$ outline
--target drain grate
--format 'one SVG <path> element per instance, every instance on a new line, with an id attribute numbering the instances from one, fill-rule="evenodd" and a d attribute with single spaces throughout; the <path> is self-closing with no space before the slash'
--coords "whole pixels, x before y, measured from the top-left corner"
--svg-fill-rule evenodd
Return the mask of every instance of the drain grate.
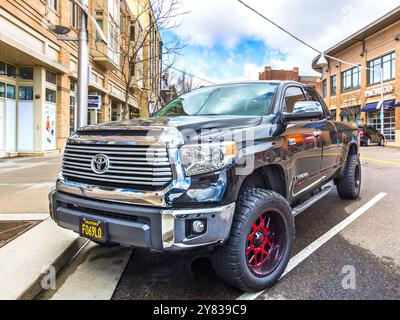
<path id="1" fill-rule="evenodd" d="M 27 231 L 39 223 L 39 221 L 1 221 L 0 224 L 0 248 L 9 242 L 13 240 Z"/>

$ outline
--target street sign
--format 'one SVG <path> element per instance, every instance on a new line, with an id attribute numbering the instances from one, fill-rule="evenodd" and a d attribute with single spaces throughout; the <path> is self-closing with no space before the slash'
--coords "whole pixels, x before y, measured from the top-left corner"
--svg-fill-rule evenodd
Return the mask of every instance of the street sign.
<path id="1" fill-rule="evenodd" d="M 97 110 L 101 108 L 101 96 L 99 95 L 89 95 L 88 98 L 88 109 L 95 110 Z"/>

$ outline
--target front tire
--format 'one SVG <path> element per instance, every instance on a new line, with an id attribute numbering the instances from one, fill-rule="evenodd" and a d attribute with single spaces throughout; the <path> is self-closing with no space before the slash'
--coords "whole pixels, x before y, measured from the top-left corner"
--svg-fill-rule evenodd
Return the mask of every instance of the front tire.
<path id="1" fill-rule="evenodd" d="M 371 145 L 371 138 L 367 137 L 366 141 L 364 145 L 367 147 L 370 147 Z"/>
<path id="2" fill-rule="evenodd" d="M 385 139 L 382 137 L 380 140 L 379 145 L 383 147 L 384 147 L 385 143 Z"/>
<path id="3" fill-rule="evenodd" d="M 241 290 L 249 292 L 256 292 L 272 286 L 280 277 L 284 271 L 288 263 L 294 240 L 295 234 L 294 220 L 290 206 L 284 198 L 277 193 L 257 188 L 249 188 L 242 193 L 237 203 L 235 214 L 233 219 L 230 237 L 224 245 L 215 249 L 211 256 L 213 267 L 216 272 L 224 281 Z"/>
<path id="4" fill-rule="evenodd" d="M 361 187 L 361 164 L 358 155 L 349 155 L 348 161 L 347 161 L 345 169 L 341 177 L 337 181 L 337 189 L 339 196 L 343 199 L 347 199 L 354 200 L 358 198 L 360 193 Z"/>

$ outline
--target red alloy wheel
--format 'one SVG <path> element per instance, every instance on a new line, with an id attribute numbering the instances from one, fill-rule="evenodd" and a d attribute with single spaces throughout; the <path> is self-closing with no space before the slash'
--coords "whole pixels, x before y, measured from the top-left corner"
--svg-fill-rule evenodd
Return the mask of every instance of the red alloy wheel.
<path id="1" fill-rule="evenodd" d="M 265 277 L 272 273 L 277 267 L 282 259 L 286 247 L 287 241 L 286 230 L 284 222 L 281 216 L 278 212 L 272 210 L 268 210 L 260 215 L 252 225 L 251 229 L 247 237 L 246 256 L 246 260 L 248 267 L 253 274 L 258 277 Z"/>

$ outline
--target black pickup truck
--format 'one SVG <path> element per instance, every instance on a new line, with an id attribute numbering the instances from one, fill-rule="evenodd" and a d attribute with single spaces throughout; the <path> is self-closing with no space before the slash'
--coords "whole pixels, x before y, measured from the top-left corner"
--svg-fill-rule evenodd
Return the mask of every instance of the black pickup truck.
<path id="1" fill-rule="evenodd" d="M 296 82 L 260 81 L 258 82 L 233 83 L 200 88 L 177 98 L 150 118 L 125 121 L 81 128 L 70 137 L 66 144 L 61 172 L 49 196 L 51 217 L 60 226 L 74 231 L 100 244 L 142 247 L 155 251 L 208 250 L 217 275 L 233 286 L 246 291 L 257 291 L 273 285 L 283 273 L 288 263 L 295 236 L 294 217 L 323 198 L 335 185 L 341 199 L 355 199 L 359 197 L 361 182 L 361 167 L 359 157 L 359 134 L 356 124 L 337 122 L 333 120 L 324 102 L 314 89 Z"/>

